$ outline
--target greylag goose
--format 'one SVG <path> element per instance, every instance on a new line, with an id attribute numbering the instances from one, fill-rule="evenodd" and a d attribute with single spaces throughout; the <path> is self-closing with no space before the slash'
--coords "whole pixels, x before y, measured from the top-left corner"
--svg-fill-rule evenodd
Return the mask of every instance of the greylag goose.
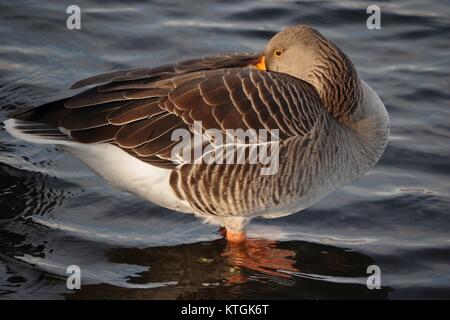
<path id="1" fill-rule="evenodd" d="M 245 227 L 254 217 L 277 218 L 303 210 L 338 188 L 350 183 L 363 175 L 378 162 L 387 144 L 389 133 L 389 119 L 385 107 L 375 92 L 360 78 L 351 60 L 334 44 L 313 28 L 300 25 L 285 28 L 270 40 L 262 54 L 242 53 L 220 54 L 158 67 L 114 72 L 95 76 L 75 83 L 72 88 L 92 87 L 68 98 L 14 113 L 5 123 L 6 130 L 15 137 L 35 143 L 55 144 L 76 157 L 111 184 L 169 209 L 193 214 L 210 223 L 222 227 L 229 242 L 245 241 Z M 180 140 L 173 139 L 173 133 L 179 129 L 196 136 L 198 130 L 209 141 L 216 139 L 206 133 L 210 128 L 225 133 L 230 129 L 276 130 L 278 138 L 277 169 L 274 174 L 262 174 L 261 170 L 267 163 L 245 161 L 237 163 L 174 160 L 174 148 L 179 146 Z"/>

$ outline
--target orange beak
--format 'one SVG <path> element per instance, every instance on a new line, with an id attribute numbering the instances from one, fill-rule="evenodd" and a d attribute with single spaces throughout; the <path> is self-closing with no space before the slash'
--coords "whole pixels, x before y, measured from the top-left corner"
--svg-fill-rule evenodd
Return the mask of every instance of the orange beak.
<path id="1" fill-rule="evenodd" d="M 259 70 L 263 70 L 265 71 L 266 69 L 267 71 L 265 62 L 265 58 L 264 56 L 260 56 L 256 64 L 255 63 L 256 68 L 261 69 Z"/>

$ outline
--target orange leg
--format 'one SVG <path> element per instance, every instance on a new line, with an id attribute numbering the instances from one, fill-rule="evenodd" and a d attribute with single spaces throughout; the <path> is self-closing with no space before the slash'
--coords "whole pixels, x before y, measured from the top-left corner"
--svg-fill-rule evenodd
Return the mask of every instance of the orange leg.
<path id="1" fill-rule="evenodd" d="M 234 232 L 230 230 L 226 230 L 226 239 L 231 243 L 242 243 L 246 241 L 246 232 L 244 231 L 238 232 Z"/>

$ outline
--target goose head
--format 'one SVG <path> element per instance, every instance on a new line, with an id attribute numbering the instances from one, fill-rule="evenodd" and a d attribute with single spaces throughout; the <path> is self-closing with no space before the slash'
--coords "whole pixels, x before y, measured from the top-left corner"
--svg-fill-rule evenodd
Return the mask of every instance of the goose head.
<path id="1" fill-rule="evenodd" d="M 361 84 L 356 69 L 350 59 L 333 43 L 327 39 L 318 31 L 308 26 L 298 25 L 285 28 L 274 36 L 268 43 L 257 65 L 258 68 L 274 72 L 284 73 L 308 82 L 314 86 L 318 92 L 327 111 L 334 117 L 344 122 L 349 122 L 358 107 L 361 100 Z"/>

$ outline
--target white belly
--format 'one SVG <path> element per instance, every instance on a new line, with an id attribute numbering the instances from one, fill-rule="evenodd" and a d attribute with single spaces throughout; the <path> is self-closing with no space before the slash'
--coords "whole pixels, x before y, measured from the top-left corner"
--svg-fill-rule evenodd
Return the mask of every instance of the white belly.
<path id="1" fill-rule="evenodd" d="M 135 158 L 119 148 L 113 145 L 107 144 L 89 144 L 71 143 L 60 146 L 78 158 L 92 170 L 107 181 L 112 185 L 125 191 L 133 193 L 158 205 L 174 210 L 186 212 L 192 212 L 192 210 L 186 202 L 176 197 L 170 185 L 169 181 L 171 170 L 160 168 L 150 165 Z"/>

